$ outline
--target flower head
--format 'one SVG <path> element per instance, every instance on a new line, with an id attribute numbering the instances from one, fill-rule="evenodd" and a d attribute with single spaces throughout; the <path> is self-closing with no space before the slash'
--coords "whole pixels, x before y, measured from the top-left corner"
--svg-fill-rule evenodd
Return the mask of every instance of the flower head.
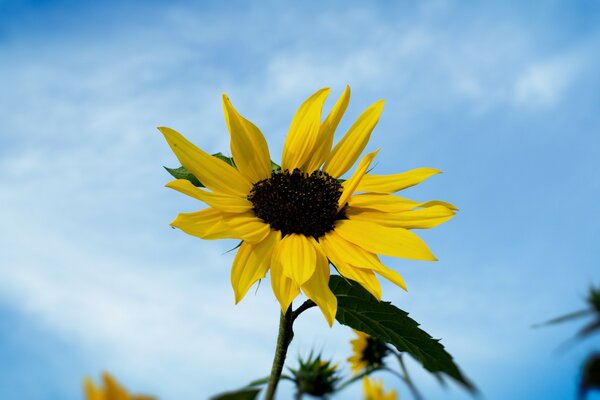
<path id="1" fill-rule="evenodd" d="M 89 378 L 85 378 L 84 385 L 86 400 L 156 400 L 152 397 L 143 395 L 130 395 L 125 388 L 123 388 L 109 373 L 103 373 L 102 376 L 104 387 L 96 387 L 92 380 Z"/>
<path id="2" fill-rule="evenodd" d="M 340 274 L 359 283 L 377 298 L 381 299 L 381 289 L 376 273 L 405 289 L 404 280 L 397 272 L 383 265 L 377 254 L 423 260 L 436 260 L 428 248 L 410 229 L 433 227 L 452 218 L 455 209 L 451 204 L 437 201 L 421 203 L 396 196 L 393 193 L 414 185 L 440 172 L 434 169 L 421 168 L 394 175 L 372 175 L 367 172 L 378 151 L 372 152 L 363 157 L 351 176 L 343 181 L 339 179 L 349 171 L 364 150 L 383 109 L 383 101 L 379 101 L 367 108 L 335 147 L 331 148 L 335 131 L 348 105 L 351 90 L 347 87 L 326 118 L 321 118 L 323 105 L 330 89 L 321 89 L 308 98 L 300 107 L 293 118 L 283 149 L 281 167 L 273 169 L 267 143 L 260 130 L 237 112 L 225 94 L 223 100 L 225 118 L 230 135 L 234 166 L 201 150 L 171 128 L 159 128 L 182 165 L 209 190 L 202 190 L 183 178 L 170 182 L 166 186 L 202 201 L 210 207 L 197 212 L 179 214 L 171 225 L 189 234 L 205 239 L 235 238 L 242 241 L 233 263 L 231 277 L 236 302 L 240 301 L 255 282 L 270 272 L 272 289 L 284 313 L 301 291 L 318 305 L 331 326 L 335 317 L 338 302 L 328 286 L 331 263 Z"/>
<path id="3" fill-rule="evenodd" d="M 387 393 L 384 393 L 384 388 L 382 380 L 370 380 L 367 376 L 363 380 L 364 400 L 397 400 L 397 394 L 395 390 L 392 390 Z"/>
<path id="4" fill-rule="evenodd" d="M 378 339 L 372 337 L 360 331 L 354 330 L 357 336 L 356 338 L 351 341 L 353 351 L 353 355 L 347 359 L 350 362 L 353 373 L 357 374 L 368 367 L 372 367 L 376 368 L 383 365 L 383 360 L 389 351 L 386 343 Z"/>
<path id="5" fill-rule="evenodd" d="M 306 360 L 299 359 L 299 366 L 296 370 L 290 368 L 298 393 L 307 394 L 318 397 L 322 397 L 334 392 L 340 379 L 337 369 L 338 365 L 322 359 L 320 355 L 315 357 L 311 354 Z"/>

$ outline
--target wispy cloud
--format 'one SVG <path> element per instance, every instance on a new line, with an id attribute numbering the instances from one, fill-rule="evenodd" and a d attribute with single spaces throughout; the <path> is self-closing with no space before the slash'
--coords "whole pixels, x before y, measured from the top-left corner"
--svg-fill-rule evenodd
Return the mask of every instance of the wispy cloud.
<path id="1" fill-rule="evenodd" d="M 13 33 L 0 44 L 0 51 L 12 62 L 0 64 L 0 118 L 3 128 L 0 138 L 1 253 L 0 302 L 49 334 L 64 338 L 95 368 L 110 368 L 131 383 L 168 399 L 204 397 L 232 384 L 242 384 L 268 371 L 277 312 L 268 281 L 236 307 L 227 281 L 232 254 L 223 253 L 235 243 L 200 242 L 166 227 L 177 212 L 201 208 L 197 203 L 162 188 L 168 178 L 159 166 L 177 163 L 154 128 L 159 125 L 174 126 L 208 151 L 227 151 L 229 146 L 218 95 L 226 90 L 238 108 L 265 131 L 277 159 L 293 110 L 304 96 L 319 86 L 352 86 L 354 98 L 343 126 L 348 126 L 364 105 L 384 97 L 387 109 L 375 139 L 395 147 L 381 157 L 387 169 L 396 165 L 397 149 L 409 143 L 438 155 L 437 163 L 487 166 L 489 175 L 504 178 L 498 200 L 478 186 L 480 171 L 454 172 L 474 181 L 455 188 L 454 194 L 468 205 L 458 221 L 431 243 L 447 256 L 442 270 L 389 261 L 409 277 L 409 296 L 387 287 L 387 295 L 426 322 L 425 327 L 443 338 L 486 386 L 493 380 L 489 365 L 496 361 L 509 370 L 503 337 L 516 334 L 514 326 L 489 327 L 509 319 L 515 304 L 539 297 L 520 320 L 524 325 L 549 299 L 558 302 L 552 287 L 532 295 L 525 283 L 516 280 L 540 270 L 531 267 L 536 257 L 529 255 L 553 240 L 553 231 L 542 232 L 543 239 L 524 249 L 508 239 L 507 209 L 525 207 L 515 194 L 507 205 L 507 194 L 515 185 L 505 174 L 518 178 L 529 164 L 521 159 L 507 172 L 506 161 L 485 159 L 495 146 L 509 147 L 497 131 L 479 136 L 477 121 L 486 120 L 491 127 L 506 120 L 506 113 L 528 118 L 530 110 L 553 112 L 572 99 L 572 92 L 598 62 L 590 52 L 597 42 L 592 35 L 584 45 L 556 46 L 543 41 L 550 26 L 529 26 L 517 11 L 476 8 L 470 12 L 451 2 L 435 2 L 419 6 L 395 6 L 388 9 L 374 6 L 326 7 L 316 12 L 311 7 L 249 6 L 238 11 L 178 4 L 139 9 L 130 19 L 117 5 L 111 13 L 97 5 L 64 19 L 60 30 L 21 32 L 16 24 L 4 28 Z M 327 330 L 321 316 L 308 314 L 306 322 L 300 322 L 295 351 L 322 346 L 340 361 L 346 356 L 347 329 Z M 560 275 L 556 266 L 539 281 L 548 283 Z M 105 24 L 91 18 L 100 9 L 111 18 Z M 504 235 L 503 243 L 490 250 L 490 242 Z M 525 351 L 531 338 L 511 348 Z M 407 152 L 399 162 L 412 162 L 413 152 Z M 438 122 L 434 118 L 446 112 L 454 116 Z M 567 260 L 567 249 L 554 258 Z M 521 261 L 508 266 L 511 257 L 520 257 Z M 0 382 L 11 382 L 8 370 Z M 574 202 L 558 196 L 556 202 Z M 464 320 L 467 307 L 473 316 Z M 422 197 L 433 193 L 424 187 Z M 452 132 L 468 129 L 462 136 Z"/>

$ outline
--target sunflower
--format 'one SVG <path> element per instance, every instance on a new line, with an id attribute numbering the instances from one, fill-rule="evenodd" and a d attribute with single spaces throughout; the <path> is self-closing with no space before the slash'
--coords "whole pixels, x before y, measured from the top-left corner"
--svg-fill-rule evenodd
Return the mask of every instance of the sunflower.
<path id="1" fill-rule="evenodd" d="M 154 397 L 142 395 L 130 395 L 125 388 L 123 388 L 109 373 L 103 373 L 102 377 L 104 388 L 97 388 L 90 378 L 86 378 L 84 382 L 84 391 L 85 389 L 86 400 L 155 400 Z"/>
<path id="2" fill-rule="evenodd" d="M 397 400 L 397 394 L 395 390 L 391 390 L 386 394 L 384 391 L 383 380 L 370 380 L 367 376 L 363 380 L 364 400 Z"/>
<path id="3" fill-rule="evenodd" d="M 359 373 L 367 367 L 379 367 L 383 365 L 383 360 L 389 351 L 386 343 L 378 339 L 372 337 L 360 331 L 354 330 L 357 336 L 355 339 L 351 340 L 353 355 L 346 360 L 350 362 L 352 371 L 355 375 Z"/>
<path id="4" fill-rule="evenodd" d="M 351 176 L 345 180 L 339 179 L 348 172 L 363 151 L 383 109 L 383 101 L 378 101 L 365 110 L 335 147 L 331 148 L 335 131 L 349 103 L 350 91 L 348 86 L 325 119 L 321 120 L 322 108 L 330 90 L 322 89 L 313 94 L 300 106 L 292 120 L 283 150 L 281 167 L 273 169 L 267 143 L 261 131 L 238 113 L 226 95 L 222 99 L 233 159 L 232 165 L 201 150 L 173 129 L 159 127 L 180 163 L 209 190 L 202 190 L 183 178 L 175 180 L 165 185 L 206 203 L 209 207 L 197 212 L 179 214 L 171 225 L 191 235 L 206 239 L 234 238 L 242 241 L 233 262 L 231 278 L 236 303 L 242 299 L 253 284 L 269 272 L 273 291 L 284 313 L 301 291 L 318 305 L 329 324 L 333 324 L 337 308 L 337 299 L 328 286 L 331 263 L 341 275 L 359 283 L 377 298 L 381 300 L 381 289 L 376 273 L 406 290 L 404 281 L 400 275 L 380 262 L 377 254 L 421 260 L 436 260 L 424 242 L 409 229 L 430 228 L 451 219 L 455 209 L 451 204 L 437 201 L 422 203 L 399 197 L 393 193 L 417 184 L 440 171 L 429 168 L 420 168 L 394 175 L 374 175 L 367 172 L 378 151 L 372 152 L 363 157 Z"/>

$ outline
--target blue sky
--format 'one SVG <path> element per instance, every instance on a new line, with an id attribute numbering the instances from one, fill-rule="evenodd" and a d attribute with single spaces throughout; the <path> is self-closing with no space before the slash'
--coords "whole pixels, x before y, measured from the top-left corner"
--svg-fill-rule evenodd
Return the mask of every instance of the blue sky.
<path id="1" fill-rule="evenodd" d="M 531 324 L 580 307 L 588 284 L 599 281 L 600 161 L 600 3 L 591 1 L 467 3 L 443 1 L 415 3 L 286 2 L 137 2 L 0 1 L 0 219 L 0 399 L 81 399 L 81 377 L 109 370 L 133 390 L 153 393 L 165 400 L 200 398 L 240 385 L 269 372 L 279 311 L 267 284 L 235 307 L 228 279 L 234 241 L 204 242 L 167 227 L 178 212 L 197 210 L 200 204 L 162 187 L 170 179 L 161 168 L 178 164 L 154 127 L 165 125 L 177 129 L 206 150 L 228 152 L 229 144 L 220 104 L 220 93 L 227 92 L 239 111 L 262 128 L 274 154 L 279 154 L 292 114 L 303 99 L 320 87 L 331 87 L 335 97 L 347 83 L 352 87 L 352 101 L 338 132 L 342 134 L 366 106 L 383 97 L 387 104 L 367 150 L 380 148 L 376 172 L 391 173 L 424 166 L 440 168 L 444 173 L 408 191 L 407 198 L 448 200 L 460 206 L 460 215 L 442 227 L 421 233 L 440 260 L 436 265 L 389 258 L 386 262 L 406 277 L 408 294 L 384 283 L 384 297 L 411 313 L 431 335 L 439 337 L 488 399 L 572 399 L 581 362 L 587 353 L 598 348 L 598 337 L 582 343 L 560 355 L 553 351 L 576 330 L 577 324 L 537 330 Z M 313 347 L 340 362 L 349 355 L 349 329 L 337 325 L 331 330 L 315 310 L 299 321 L 289 364 Z M 412 363 L 410 367 L 427 399 L 469 399 L 456 385 L 444 389 Z M 383 377 L 407 399 L 408 393 L 392 376 Z M 342 397 L 358 398 L 359 386 Z M 291 393 L 284 383 L 281 396 Z"/>

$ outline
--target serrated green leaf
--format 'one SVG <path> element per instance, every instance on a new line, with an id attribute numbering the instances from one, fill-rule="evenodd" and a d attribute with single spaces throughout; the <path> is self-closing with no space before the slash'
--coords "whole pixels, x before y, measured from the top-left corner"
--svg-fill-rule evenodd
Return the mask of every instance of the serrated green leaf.
<path id="1" fill-rule="evenodd" d="M 434 374 L 442 373 L 452 378 L 472 393 L 478 392 L 473 384 L 463 375 L 451 356 L 440 342 L 421 329 L 416 321 L 409 317 L 407 313 L 388 302 L 379 301 L 374 297 L 359 284 L 336 275 L 330 277 L 330 287 L 338 300 L 337 321 L 352 328 L 384 341 L 394 346 L 398 351 L 410 354 L 414 359 L 421 363 L 424 368 Z"/>
<path id="2" fill-rule="evenodd" d="M 182 166 L 178 168 L 172 168 L 164 167 L 174 178 L 179 179 L 185 179 L 191 182 L 194 186 L 201 187 L 205 187 L 192 173 L 188 171 L 185 167 Z"/>
<path id="3" fill-rule="evenodd" d="M 210 400 L 255 400 L 262 389 L 256 388 L 244 388 L 239 390 L 223 393 L 210 398 Z"/>

